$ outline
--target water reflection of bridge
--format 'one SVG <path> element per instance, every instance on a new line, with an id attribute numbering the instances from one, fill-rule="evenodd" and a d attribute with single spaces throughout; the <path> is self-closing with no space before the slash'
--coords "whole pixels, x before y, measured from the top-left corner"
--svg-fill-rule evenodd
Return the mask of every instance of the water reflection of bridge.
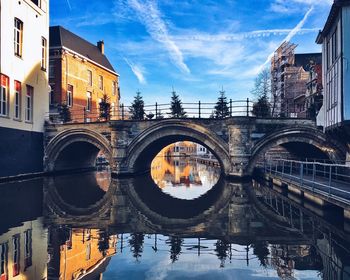
<path id="1" fill-rule="evenodd" d="M 258 246 L 262 250 L 267 244 L 271 244 L 268 248 L 271 252 L 271 265 L 275 266 L 281 275 L 288 273 L 295 268 L 323 269 L 324 279 L 344 279 L 350 276 L 349 269 L 349 233 L 315 214 L 317 210 L 315 205 L 309 204 L 301 205 L 286 197 L 265 187 L 256 185 L 252 190 L 250 183 L 237 183 L 222 181 L 208 193 L 198 199 L 198 205 L 172 198 L 161 192 L 159 188 L 152 186 L 152 179 L 147 181 L 143 178 L 138 181 L 137 179 L 124 179 L 114 180 L 94 218 L 88 208 L 85 215 L 83 209 L 78 216 L 74 213 L 70 214 L 64 205 L 49 205 L 51 210 L 63 207 L 58 214 L 50 212 L 47 216 L 51 223 L 81 227 L 90 227 L 95 221 L 100 220 L 99 225 L 108 228 L 109 233 L 116 234 L 135 232 L 146 234 L 161 234 L 186 238 L 213 239 L 217 239 L 224 244 L 236 244 Z M 48 189 L 46 198 L 49 203 L 55 203 L 50 198 L 52 192 Z M 97 209 L 99 201 L 93 205 Z"/>

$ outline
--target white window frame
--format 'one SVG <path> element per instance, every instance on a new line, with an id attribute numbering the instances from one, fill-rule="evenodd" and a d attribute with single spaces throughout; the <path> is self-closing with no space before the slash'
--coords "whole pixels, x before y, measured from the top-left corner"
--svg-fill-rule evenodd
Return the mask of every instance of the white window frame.
<path id="1" fill-rule="evenodd" d="M 14 54 L 19 57 L 22 57 L 23 53 L 23 23 L 20 19 L 16 18 L 14 18 Z"/>
<path id="2" fill-rule="evenodd" d="M 19 81 L 15 81 L 14 86 L 15 84 L 14 92 L 15 90 L 14 97 L 14 119 L 19 120 L 21 119 L 21 102 L 22 98 L 21 94 L 22 90 L 21 84 Z M 17 88 L 16 84 L 19 84 L 19 89 Z"/>
<path id="3" fill-rule="evenodd" d="M 33 106 L 34 92 L 34 88 L 28 85 L 26 87 L 25 107 L 25 121 L 28 122 L 33 122 Z"/>
<path id="4" fill-rule="evenodd" d="M 69 84 L 67 87 L 67 105 L 68 107 L 72 107 L 73 105 L 73 93 L 74 89 L 72 85 Z"/>
<path id="5" fill-rule="evenodd" d="M 5 276 L 5 280 L 7 275 L 8 277 L 8 244 L 7 242 L 5 243 L 1 243 L 0 246 L 0 277 L 3 276 Z"/>
<path id="6" fill-rule="evenodd" d="M 87 100 L 86 111 L 90 112 L 92 108 L 91 109 L 92 105 L 92 94 L 91 92 L 87 92 Z"/>
<path id="7" fill-rule="evenodd" d="M 12 259 L 13 265 L 17 264 L 19 268 L 20 264 L 20 236 L 18 235 L 14 235 L 12 239 L 13 250 L 12 253 Z M 13 272 L 13 277 L 14 277 L 20 274 L 19 270 L 18 268 L 18 272 L 16 275 L 14 271 Z"/>
<path id="8" fill-rule="evenodd" d="M 89 86 L 93 86 L 93 75 L 91 70 L 87 70 L 88 80 L 88 84 Z"/>
<path id="9" fill-rule="evenodd" d="M 44 71 L 46 71 L 47 67 L 47 39 L 45 37 L 41 37 L 41 48 L 42 52 L 41 61 L 41 69 Z"/>
<path id="10" fill-rule="evenodd" d="M 7 79 L 6 85 L 3 85 L 2 81 L 1 80 L 0 87 L 0 116 L 4 117 L 8 117 L 9 113 L 9 79 L 7 76 L 1 75 L 0 74 L 0 78 L 3 79 Z"/>
<path id="11" fill-rule="evenodd" d="M 103 90 L 103 76 L 101 75 L 99 75 L 99 89 L 102 90 Z"/>

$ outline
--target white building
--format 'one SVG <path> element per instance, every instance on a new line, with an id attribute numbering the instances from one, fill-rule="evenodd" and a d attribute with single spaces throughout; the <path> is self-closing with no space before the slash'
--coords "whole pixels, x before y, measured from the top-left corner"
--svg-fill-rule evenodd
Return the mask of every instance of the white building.
<path id="1" fill-rule="evenodd" d="M 338 127 L 342 127 L 350 121 L 350 0 L 335 0 L 323 30 L 319 34 L 316 41 L 318 44 L 322 44 L 322 54 L 324 99 L 322 108 L 317 119 L 318 125 L 322 125 L 326 131 L 332 130 Z"/>
<path id="2" fill-rule="evenodd" d="M 1 44 L 0 51 L 0 80 L 1 84 L 0 93 L 0 149 L 1 153 L 0 160 L 0 177 L 37 172 L 42 171 L 43 153 L 43 134 L 44 118 L 49 109 L 48 80 L 48 49 L 49 27 L 48 0 L 0 0 L 0 17 L 1 25 L 0 40 Z"/>
<path id="3" fill-rule="evenodd" d="M 5 233 L 0 236 L 0 280 L 4 279 L 8 280 L 15 279 L 21 280 L 30 279 L 39 279 L 37 280 L 47 279 L 47 262 L 48 258 L 47 247 L 47 231 L 43 225 L 43 218 L 37 218 L 39 219 L 24 222 L 18 227 L 11 228 Z"/>

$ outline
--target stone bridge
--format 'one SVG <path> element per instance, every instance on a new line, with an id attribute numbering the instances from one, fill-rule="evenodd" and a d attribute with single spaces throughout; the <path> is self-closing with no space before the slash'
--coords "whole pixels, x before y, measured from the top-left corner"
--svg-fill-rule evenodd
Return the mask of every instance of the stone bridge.
<path id="1" fill-rule="evenodd" d="M 50 124 L 45 127 L 45 154 L 44 163 L 46 172 L 53 172 L 93 167 L 98 153 L 102 151 L 109 160 L 113 174 L 118 175 L 131 175 L 149 170 L 152 160 L 163 147 L 178 141 L 193 141 L 206 147 L 216 156 L 219 161 L 224 175 L 242 177 L 251 175 L 257 162 L 269 151 L 275 147 L 281 147 L 293 156 L 301 159 L 310 158 L 345 159 L 346 150 L 344 146 L 331 139 L 315 126 L 314 121 L 299 119 L 262 119 L 251 117 L 233 117 L 225 119 L 162 119 L 143 121 L 120 120 L 100 123 L 68 124 Z"/>

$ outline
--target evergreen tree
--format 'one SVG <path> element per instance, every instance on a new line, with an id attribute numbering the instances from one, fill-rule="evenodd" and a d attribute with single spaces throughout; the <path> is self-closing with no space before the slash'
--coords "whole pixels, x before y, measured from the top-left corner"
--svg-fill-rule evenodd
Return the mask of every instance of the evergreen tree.
<path id="1" fill-rule="evenodd" d="M 64 123 L 72 121 L 71 120 L 71 113 L 69 108 L 67 104 L 66 103 L 62 103 L 62 104 L 58 106 L 58 108 L 59 114 L 61 119 Z"/>
<path id="2" fill-rule="evenodd" d="M 105 119 L 106 121 L 110 119 L 111 111 L 111 107 L 110 100 L 107 94 L 104 94 L 99 104 L 100 112 L 100 117 Z"/>
<path id="3" fill-rule="evenodd" d="M 225 95 L 225 91 L 223 89 L 219 92 L 220 94 L 220 95 L 217 102 L 215 107 L 213 108 L 215 109 L 214 114 L 215 118 L 224 118 L 229 116 L 230 115 L 227 98 Z"/>
<path id="4" fill-rule="evenodd" d="M 252 112 L 256 117 L 266 118 L 271 117 L 270 102 L 269 104 L 268 98 L 266 95 L 262 95 L 264 96 L 259 97 L 258 101 L 254 103 L 253 107 Z"/>
<path id="5" fill-rule="evenodd" d="M 173 263 L 179 259 L 179 256 L 181 253 L 182 248 L 181 247 L 183 243 L 183 239 L 182 239 L 178 237 L 170 237 L 167 241 L 167 242 L 170 246 L 170 258 Z"/>
<path id="6" fill-rule="evenodd" d="M 104 230 L 100 230 L 99 232 L 98 243 L 98 248 L 100 252 L 101 252 L 103 256 L 106 256 L 109 248 L 109 237 L 108 233 Z"/>
<path id="7" fill-rule="evenodd" d="M 257 241 L 257 242 L 251 245 L 252 246 L 254 255 L 256 255 L 260 262 L 260 264 L 261 266 L 266 267 L 268 263 L 268 256 L 270 252 L 269 253 L 268 245 L 266 242 L 262 241 Z"/>
<path id="8" fill-rule="evenodd" d="M 252 113 L 257 117 L 271 117 L 271 105 L 269 101 L 269 97 L 267 96 L 271 96 L 271 77 L 270 73 L 268 69 L 265 69 L 260 72 L 255 80 L 255 84 L 253 90 L 250 92 L 257 97 L 257 101 L 254 103 Z M 276 104 L 274 104 L 272 110 L 273 111 Z M 274 98 L 274 102 L 276 102 L 276 98 Z"/>
<path id="9" fill-rule="evenodd" d="M 177 118 L 186 117 L 186 113 L 183 108 L 182 105 L 182 103 L 179 97 L 173 89 L 172 94 L 171 101 L 171 105 L 170 109 L 171 111 L 170 113 L 171 117 Z"/>
<path id="10" fill-rule="evenodd" d="M 139 91 L 137 91 L 132 104 L 129 110 L 131 117 L 131 119 L 136 120 L 143 120 L 145 115 L 144 104 L 141 94 Z"/>
<path id="11" fill-rule="evenodd" d="M 215 251 L 217 256 L 220 261 L 220 266 L 222 269 L 225 265 L 225 262 L 228 256 L 229 252 L 229 247 L 230 249 L 229 243 L 223 240 L 217 240 L 216 244 L 215 245 Z"/>
<path id="12" fill-rule="evenodd" d="M 140 233 L 132 233 L 130 236 L 129 243 L 131 252 L 133 253 L 133 257 L 138 261 L 138 259 L 142 256 L 144 239 L 144 234 Z"/>

